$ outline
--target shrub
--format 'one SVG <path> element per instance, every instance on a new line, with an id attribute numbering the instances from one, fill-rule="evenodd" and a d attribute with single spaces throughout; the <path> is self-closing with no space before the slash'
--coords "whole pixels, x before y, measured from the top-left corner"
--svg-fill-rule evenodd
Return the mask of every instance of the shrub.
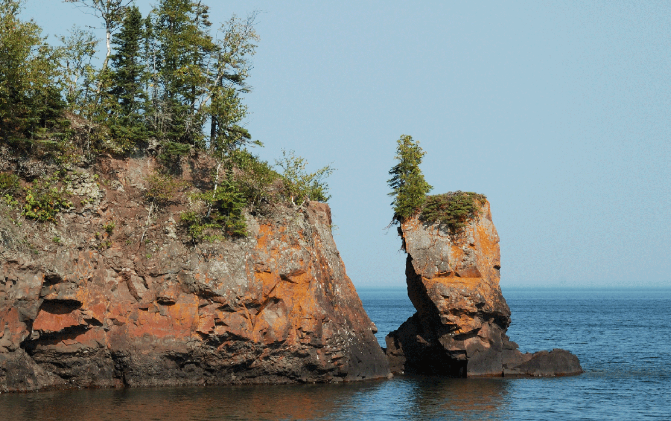
<path id="1" fill-rule="evenodd" d="M 191 147 L 189 144 L 175 142 L 169 141 L 165 141 L 162 146 L 160 153 L 159 158 L 164 161 L 172 161 L 181 157 L 189 154 Z"/>
<path id="2" fill-rule="evenodd" d="M 326 202 L 331 198 L 328 194 L 328 184 L 323 180 L 333 173 L 334 169 L 329 165 L 322 168 L 312 173 L 308 173 L 306 169 L 308 162 L 304 158 L 295 155 L 294 151 L 287 151 L 282 150 L 283 156 L 281 160 L 276 160 L 276 164 L 283 170 L 282 176 L 288 197 L 295 205 L 300 206 L 307 200 Z"/>
<path id="3" fill-rule="evenodd" d="M 47 179 L 41 179 L 33 182 L 27 190 L 25 199 L 26 203 L 22 214 L 28 218 L 34 219 L 43 222 L 51 221 L 55 223 L 55 215 L 60 211 L 71 207 L 72 203 L 66 199 L 66 194 L 55 186 L 53 180 Z"/>
<path id="4" fill-rule="evenodd" d="M 207 210 L 205 214 L 193 211 L 183 212 L 180 216 L 180 220 L 186 227 L 193 241 L 206 240 L 211 241 L 222 237 L 215 233 L 219 231 L 226 235 L 234 237 L 243 237 L 247 235 L 247 227 L 244 212 L 247 202 L 233 176 L 231 171 L 227 171 L 222 181 L 217 186 L 216 190 L 195 194 L 191 198 L 204 202 Z M 207 232 L 215 232 L 208 236 Z"/>
<path id="5" fill-rule="evenodd" d="M 147 182 L 147 189 L 145 193 L 146 198 L 159 206 L 165 206 L 176 201 L 180 192 L 186 188 L 187 183 L 169 174 L 161 173 L 153 173 L 144 180 Z"/>
<path id="6" fill-rule="evenodd" d="M 0 196 L 12 195 L 18 190 L 19 186 L 19 177 L 14 174 L 8 173 L 0 173 Z"/>
<path id="7" fill-rule="evenodd" d="M 257 208 L 264 200 L 271 202 L 276 200 L 275 194 L 272 191 L 272 186 L 277 180 L 281 180 L 282 176 L 274 170 L 267 162 L 260 159 L 246 150 L 242 149 L 231 152 L 231 161 L 239 171 L 235 176 L 237 186 L 246 199 L 247 203 L 253 209 Z"/>
<path id="8" fill-rule="evenodd" d="M 103 229 L 109 234 L 111 235 L 113 233 L 115 226 L 115 222 L 113 221 L 111 221 L 106 224 L 103 225 Z"/>
<path id="9" fill-rule="evenodd" d="M 429 223 L 439 223 L 447 226 L 450 230 L 455 231 L 464 227 L 469 220 L 475 217 L 486 200 L 486 196 L 471 192 L 456 191 L 444 194 L 428 196 L 420 215 L 420 220 Z"/>

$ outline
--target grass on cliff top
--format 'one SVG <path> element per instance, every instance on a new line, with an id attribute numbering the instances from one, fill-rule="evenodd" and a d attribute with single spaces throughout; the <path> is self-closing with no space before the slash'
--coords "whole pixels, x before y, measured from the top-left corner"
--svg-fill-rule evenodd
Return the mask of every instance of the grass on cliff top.
<path id="1" fill-rule="evenodd" d="M 447 226 L 451 231 L 455 231 L 464 227 L 468 222 L 476 216 L 486 201 L 486 196 L 481 194 L 470 192 L 455 191 L 443 194 L 427 196 L 419 217 L 423 222 L 431 224 L 438 223 Z"/>

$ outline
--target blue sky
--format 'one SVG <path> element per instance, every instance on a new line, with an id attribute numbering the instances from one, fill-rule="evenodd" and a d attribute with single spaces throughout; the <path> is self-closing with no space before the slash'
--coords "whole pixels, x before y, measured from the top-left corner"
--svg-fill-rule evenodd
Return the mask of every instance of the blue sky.
<path id="1" fill-rule="evenodd" d="M 403 286 L 405 259 L 394 229 L 384 231 L 392 216 L 386 182 L 400 134 L 409 134 L 419 141 L 427 153 L 422 168 L 435 193 L 460 190 L 484 193 L 491 202 L 493 217 L 501 238 L 502 287 L 671 287 L 671 2 L 569 1 L 538 2 L 356 1 L 251 1 L 210 2 L 212 22 L 225 22 L 234 12 L 242 16 L 259 9 L 257 29 L 261 37 L 250 81 L 254 89 L 246 99 L 252 113 L 246 125 L 254 136 L 266 144 L 258 153 L 271 162 L 285 149 L 293 149 L 315 168 L 330 164 L 337 168 L 330 181 L 336 242 L 356 287 Z M 24 17 L 33 17 L 49 35 L 63 34 L 73 25 L 98 25 L 94 19 L 72 6 L 55 0 L 27 0 Z M 145 14 L 153 2 L 137 1 Z"/>

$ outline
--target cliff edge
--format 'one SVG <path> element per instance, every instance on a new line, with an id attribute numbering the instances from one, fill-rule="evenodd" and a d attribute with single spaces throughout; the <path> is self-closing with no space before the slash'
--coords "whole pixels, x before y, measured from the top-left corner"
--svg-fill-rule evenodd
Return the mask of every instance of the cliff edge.
<path id="1" fill-rule="evenodd" d="M 365 312 L 337 250 L 331 232 L 331 216 L 329 206 L 314 201 L 297 208 L 277 206 L 263 216 L 246 214 L 247 237 L 194 244 L 175 219 L 189 198 L 178 199 L 162 210 L 152 210 L 143 198 L 147 177 L 156 168 L 154 158 L 123 159 L 106 158 L 97 164 L 101 178 L 86 169 L 71 169 L 65 178 L 73 206 L 57 215 L 55 223 L 43 223 L 18 217 L 4 203 L 0 223 L 0 391 L 26 391 L 53 388 L 231 384 L 246 383 L 336 382 L 386 377 L 389 373 L 388 362 L 373 334 L 377 330 Z M 189 179 L 198 169 L 197 161 L 184 166 L 183 179 Z"/>
<path id="2" fill-rule="evenodd" d="M 578 358 L 566 351 L 557 349 L 549 352 L 521 353 L 506 334 L 511 313 L 499 287 L 500 271 L 499 237 L 492 220 L 489 204 L 485 199 L 476 215 L 457 231 L 437 223 L 427 223 L 416 216 L 401 223 L 399 230 L 407 256 L 406 275 L 409 296 L 417 312 L 386 338 L 387 352 L 392 372 L 405 373 L 439 374 L 457 377 L 500 376 L 551 376 L 582 373 Z"/>

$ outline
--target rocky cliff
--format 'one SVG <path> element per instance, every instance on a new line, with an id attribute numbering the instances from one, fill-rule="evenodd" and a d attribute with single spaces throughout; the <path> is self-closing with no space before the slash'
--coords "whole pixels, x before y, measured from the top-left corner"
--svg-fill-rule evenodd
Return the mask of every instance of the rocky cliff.
<path id="1" fill-rule="evenodd" d="M 548 376 L 574 374 L 582 372 L 578 359 L 567 351 L 557 349 L 550 352 L 540 352 L 533 354 L 522 354 L 515 343 L 509 340 L 506 330 L 510 324 L 510 310 L 499 288 L 500 262 L 499 238 L 491 217 L 489 203 L 485 201 L 475 216 L 460 230 L 451 230 L 443 225 L 425 223 L 417 217 L 406 220 L 399 228 L 407 254 L 406 273 L 409 297 L 417 310 L 415 314 L 387 337 L 387 354 L 393 372 L 405 372 L 448 375 L 458 377 L 517 375 Z"/>
<path id="2" fill-rule="evenodd" d="M 247 215 L 248 237 L 192 244 L 176 220 L 188 197 L 152 213 L 143 196 L 146 180 L 156 164 L 152 158 L 117 160 L 110 158 L 96 164 L 100 178 L 87 169 L 71 169 L 67 175 L 73 208 L 56 216 L 56 223 L 42 223 L 18 217 L 3 203 L 0 218 L 0 391 L 25 391 L 52 388 L 308 382 L 334 382 L 386 377 L 390 371 L 386 359 L 374 336 L 376 328 L 366 314 L 339 255 L 331 233 L 330 207 L 315 201 L 299 208 L 277 206 L 264 216 Z M 183 177 L 188 180 L 198 168 L 185 166 Z"/>

